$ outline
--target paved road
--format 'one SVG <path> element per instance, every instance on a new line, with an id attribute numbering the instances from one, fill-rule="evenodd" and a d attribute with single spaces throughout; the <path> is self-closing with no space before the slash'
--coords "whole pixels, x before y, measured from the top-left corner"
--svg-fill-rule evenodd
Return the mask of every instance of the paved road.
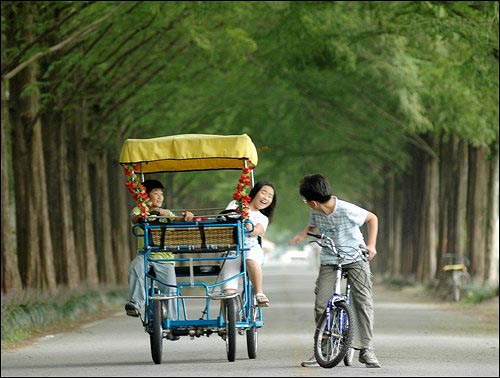
<path id="1" fill-rule="evenodd" d="M 499 365 L 498 304 L 488 319 L 468 311 L 457 311 L 453 305 L 434 304 L 408 298 L 406 294 L 375 287 L 376 315 L 375 343 L 377 355 L 382 365 L 382 369 L 368 369 L 356 361 L 351 367 L 340 366 L 330 369 L 300 367 L 300 362 L 312 354 L 312 319 L 314 268 L 304 265 L 273 266 L 269 263 L 265 268 L 265 285 L 272 307 L 265 309 L 264 326 L 259 332 L 258 357 L 250 361 L 247 356 L 245 336 L 238 337 L 236 362 L 227 362 L 224 340 L 217 336 L 194 338 L 183 337 L 178 341 L 165 341 L 164 347 L 163 364 L 155 366 L 150 357 L 149 339 L 137 319 L 126 317 L 122 310 L 108 319 L 88 324 L 73 332 L 47 336 L 29 346 L 1 352 L 1 376 L 38 376 L 127 376 L 131 377 L 144 376 L 238 376 L 242 377 L 273 376 L 339 376 L 402 377 L 419 376 L 426 377 L 443 376 L 499 377 Z"/>

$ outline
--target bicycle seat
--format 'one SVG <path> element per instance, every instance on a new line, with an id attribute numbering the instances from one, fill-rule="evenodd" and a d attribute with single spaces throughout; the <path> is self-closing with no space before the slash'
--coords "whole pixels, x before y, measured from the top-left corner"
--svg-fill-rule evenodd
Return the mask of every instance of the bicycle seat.
<path id="1" fill-rule="evenodd" d="M 452 264 L 443 266 L 443 271 L 458 270 L 464 270 L 466 269 L 466 265 L 462 263 L 463 264 Z"/>

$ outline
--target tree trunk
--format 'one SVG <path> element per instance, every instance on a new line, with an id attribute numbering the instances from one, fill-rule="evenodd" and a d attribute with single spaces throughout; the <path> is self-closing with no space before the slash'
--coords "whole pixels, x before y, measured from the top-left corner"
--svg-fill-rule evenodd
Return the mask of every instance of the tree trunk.
<path id="1" fill-rule="evenodd" d="M 452 182 L 452 175 L 445 172 L 451 173 L 451 162 L 449 159 L 445 159 L 444 156 L 448 156 L 451 152 L 450 145 L 441 139 L 439 147 L 439 154 L 440 158 L 439 165 L 439 191 L 438 204 L 439 212 L 437 221 L 438 227 L 437 254 L 439 264 L 438 265 L 437 275 L 439 279 L 439 286 L 443 286 L 445 282 L 445 274 L 442 270 L 442 267 L 448 262 L 444 255 L 450 251 L 448 237 L 448 217 L 449 217 L 451 197 L 452 193 L 449 192 L 449 188 L 453 187 Z"/>
<path id="2" fill-rule="evenodd" d="M 457 189 L 457 201 L 454 207 L 456 211 L 455 224 L 455 242 L 457 254 L 457 261 L 464 261 L 467 251 L 467 213 L 468 169 L 468 163 L 469 159 L 468 152 L 468 144 L 464 141 L 459 141 L 457 144 L 457 153 L 455 158 L 457 165 L 456 187 Z"/>
<path id="3" fill-rule="evenodd" d="M 446 218 L 441 220 L 446 224 L 446 229 L 442 236 L 446 243 L 442 252 L 454 253 L 454 259 L 458 261 L 463 260 L 466 247 L 466 227 L 467 179 L 467 166 L 468 162 L 467 153 L 467 145 L 452 137 L 450 141 L 445 143 L 445 147 L 441 154 L 441 159 L 443 163 L 441 167 L 441 174 L 443 185 L 440 195 L 442 204 L 446 206 Z"/>
<path id="4" fill-rule="evenodd" d="M 89 157 L 87 131 L 88 128 L 87 121 L 88 110 L 84 102 L 80 108 L 78 120 L 75 120 L 75 126 L 73 130 L 73 140 L 81 141 L 75 147 L 75 168 L 73 173 L 75 186 L 75 208 L 78 210 L 73 212 L 75 231 L 75 247 L 76 255 L 79 259 L 80 273 L 83 282 L 90 287 L 97 287 L 99 282 L 97 262 L 96 239 L 94 231 L 94 225 L 95 219 L 93 201 L 91 186 L 92 181 L 90 175 L 91 162 Z"/>
<path id="5" fill-rule="evenodd" d="M 7 102 L 5 96 L 6 91 L 3 79 L 1 85 L 1 181 L 1 220 L 1 243 L 2 253 L 1 262 L 2 292 L 7 293 L 13 289 L 22 290 L 22 285 L 18 265 L 18 261 L 16 251 L 16 244 L 14 228 L 14 210 L 15 202 L 11 199 L 15 196 L 10 190 L 11 164 L 11 155 L 7 152 L 9 151 L 10 137 L 8 136 L 7 115 Z"/>
<path id="6" fill-rule="evenodd" d="M 60 190 L 60 222 L 58 222 L 62 244 L 61 247 L 62 271 L 65 284 L 70 288 L 76 288 L 81 284 L 78 266 L 78 260 L 76 256 L 74 231 L 72 197 L 73 190 L 70 181 L 70 169 L 69 165 L 73 166 L 75 162 L 69 158 L 67 149 L 70 144 L 66 141 L 72 139 L 67 137 L 69 123 L 63 122 L 60 124 L 58 149 L 59 162 L 57 180 Z M 66 120 L 66 115 L 62 117 Z"/>
<path id="7" fill-rule="evenodd" d="M 43 147 L 41 128 L 41 121 L 36 122 L 32 147 L 33 156 L 32 163 L 34 168 L 33 173 L 33 188 L 40 188 L 39 195 L 33 195 L 34 199 L 34 210 L 40 215 L 36 217 L 36 223 L 38 227 L 39 238 L 41 242 L 39 245 L 33 245 L 34 248 L 40 248 L 42 260 L 42 266 L 43 282 L 41 286 L 35 286 L 51 290 L 55 289 L 57 285 L 56 276 L 56 272 L 54 266 L 54 256 L 50 229 L 49 205 L 47 189 L 47 183 L 44 164 Z M 36 102 L 38 105 L 38 98 Z"/>
<path id="8" fill-rule="evenodd" d="M 129 212 L 130 208 L 128 200 L 129 194 L 125 187 L 125 176 L 123 173 L 123 169 L 118 163 L 117 158 L 109 160 L 111 161 L 109 176 L 111 178 L 110 185 L 115 188 L 115 200 L 116 206 L 113 207 L 112 222 L 112 242 L 114 255 L 114 259 L 117 269 L 117 282 L 120 284 L 126 284 L 128 281 L 128 269 L 132 256 L 130 246 L 131 233 Z M 133 256 L 135 257 L 136 252 L 134 249 Z"/>
<path id="9" fill-rule="evenodd" d="M 498 268 L 499 264 L 499 157 L 498 150 L 494 150 L 489 160 L 488 191 L 488 205 L 486 210 L 487 214 L 487 231 L 485 251 L 485 283 L 490 286 L 496 285 L 498 288 L 499 272 Z"/>
<path id="10" fill-rule="evenodd" d="M 10 91 L 12 104 L 11 111 L 11 123 L 13 127 L 13 148 L 16 196 L 16 218 L 18 245 L 18 253 L 24 285 L 29 288 L 55 289 L 56 285 L 53 250 L 49 226 L 49 219 L 46 179 L 42 143 L 41 123 L 39 119 L 34 117 L 38 113 L 39 99 L 36 91 L 32 90 L 28 95 L 21 96 L 22 91 L 28 86 L 33 86 L 36 82 L 36 71 L 34 65 L 29 65 L 10 80 Z M 29 3 L 22 3 L 27 4 L 20 14 L 24 19 L 24 29 L 20 31 L 28 43 L 33 39 L 30 29 L 33 23 L 33 18 Z"/>
<path id="11" fill-rule="evenodd" d="M 396 250 L 397 237 L 396 233 L 390 231 L 395 229 L 397 216 L 396 211 L 397 205 L 395 197 L 395 180 L 393 176 L 387 183 L 385 192 L 386 194 L 383 203 L 387 204 L 385 215 L 385 221 L 382 229 L 385 235 L 386 244 L 384 260 L 385 260 L 386 276 L 396 278 L 400 277 L 400 266 L 401 256 Z"/>
<path id="12" fill-rule="evenodd" d="M 401 232 L 402 236 L 401 240 L 402 256 L 401 264 L 404 277 L 411 279 L 415 278 L 416 267 L 418 259 L 418 237 L 419 232 L 418 213 L 418 208 L 420 201 L 419 194 L 420 190 L 418 177 L 420 168 L 418 162 L 419 159 L 414 156 L 411 163 L 412 164 L 408 174 L 402 178 L 400 186 L 402 194 L 402 203 L 401 208 L 403 216 Z"/>
<path id="13" fill-rule="evenodd" d="M 435 250 L 436 246 L 436 228 L 437 206 L 437 191 L 438 189 L 437 162 L 435 158 L 427 154 L 421 157 L 422 167 L 421 185 L 420 189 L 421 193 L 421 201 L 419 205 L 420 210 L 419 235 L 418 250 L 420 251 L 418 261 L 418 265 L 416 277 L 419 282 L 425 282 L 434 277 L 437 267 L 437 263 Z"/>
<path id="14" fill-rule="evenodd" d="M 51 206 L 48 208 L 50 220 L 61 219 L 60 205 L 61 191 L 59 180 L 59 147 L 58 147 L 61 119 L 60 113 L 53 111 L 56 107 L 53 103 L 49 110 L 42 115 L 42 119 L 44 140 L 45 172 L 49 180 L 47 180 L 47 187 L 51 200 Z M 62 231 L 60 222 L 49 221 L 53 241 L 54 255 L 54 265 L 56 273 L 56 279 L 58 284 L 64 282 L 62 263 L 63 265 L 62 252 Z"/>
<path id="15" fill-rule="evenodd" d="M 470 271 L 474 280 L 478 282 L 484 282 L 485 276 L 485 263 L 484 259 L 485 253 L 485 241 L 487 229 L 486 224 L 487 219 L 486 208 L 488 197 L 488 168 L 486 158 L 486 151 L 482 148 L 478 149 L 470 147 L 469 176 L 469 184 L 467 214 L 468 230 L 467 249 L 469 253 L 471 266 Z"/>
<path id="16" fill-rule="evenodd" d="M 375 260 L 379 270 L 384 273 L 384 278 L 399 280 L 405 278 L 402 269 L 404 257 L 407 250 L 403 245 L 403 239 L 402 229 L 404 221 L 401 213 L 403 201 L 399 183 L 399 178 L 392 177 L 386 181 L 384 192 L 384 196 L 378 207 L 379 211 L 379 234 L 382 233 L 383 237 L 377 240 L 377 248 L 380 253 Z"/>
<path id="17" fill-rule="evenodd" d="M 117 284 L 117 269 L 113 255 L 112 231 L 111 222 L 115 221 L 111 218 L 111 199 L 109 194 L 108 161 L 108 154 L 103 150 L 97 158 L 97 165 L 94 170 L 95 174 L 95 184 L 92 189 L 91 196 L 95 204 L 95 208 L 100 210 L 95 215 L 95 228 L 97 244 L 98 268 L 100 283 L 113 284 Z"/>

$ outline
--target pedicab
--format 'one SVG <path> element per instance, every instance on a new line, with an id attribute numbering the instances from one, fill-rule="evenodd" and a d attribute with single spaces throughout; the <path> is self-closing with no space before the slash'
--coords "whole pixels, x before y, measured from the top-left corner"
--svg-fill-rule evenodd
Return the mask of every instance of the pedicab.
<path id="1" fill-rule="evenodd" d="M 258 164 L 257 149 L 248 135 L 182 134 L 148 139 L 126 139 L 123 145 L 120 156 L 120 163 L 124 168 L 130 193 L 143 213 L 142 221 L 132 227 L 132 235 L 143 240 L 143 248 L 137 252 L 144 255 L 145 303 L 141 319 L 145 332 L 149 334 L 152 359 L 157 364 L 162 364 L 163 344 L 164 339 L 175 340 L 181 337 L 194 337 L 218 335 L 225 341 L 227 359 L 231 362 L 235 361 L 238 335 L 246 335 L 248 357 L 253 360 L 257 355 L 258 329 L 263 326 L 262 311 L 256 301 L 253 288 L 247 272 L 244 243 L 247 231 L 245 225 L 252 222 L 244 217 L 248 207 L 247 189 L 254 184 L 253 168 Z M 241 178 L 236 184 L 237 190 L 233 198 L 239 200 L 240 210 L 237 214 L 217 214 L 195 217 L 192 222 L 177 222 L 157 216 L 147 211 L 148 198 L 141 183 L 147 174 L 170 172 L 204 171 L 208 170 L 242 170 Z M 149 266 L 150 261 L 175 263 L 177 286 L 168 293 L 162 292 L 158 284 L 164 284 Z M 238 274 L 223 278 L 221 268 L 229 259 L 241 259 L 241 270 Z M 238 279 L 240 283 L 238 292 L 229 294 L 224 292 L 223 285 L 233 279 Z M 169 251 L 175 257 L 167 259 L 153 259 L 151 255 L 159 251 Z M 169 299 L 177 302 L 175 317 L 168 313 L 166 303 Z"/>

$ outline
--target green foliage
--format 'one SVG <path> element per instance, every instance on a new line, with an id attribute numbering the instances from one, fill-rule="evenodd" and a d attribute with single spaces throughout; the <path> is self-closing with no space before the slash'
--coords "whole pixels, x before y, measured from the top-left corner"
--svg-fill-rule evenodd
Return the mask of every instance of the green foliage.
<path id="1" fill-rule="evenodd" d="M 2 1 L 2 37 L 6 42 L 2 57 L 2 74 L 38 53 L 43 53 L 38 84 L 24 91 L 40 90 L 42 111 L 54 110 L 71 115 L 85 107 L 89 126 L 87 148 L 115 150 L 118 157 L 121 142 L 127 138 L 145 138 L 184 133 L 249 134 L 259 149 L 260 160 L 255 175 L 275 182 L 280 196 L 276 217 L 277 227 L 295 230 L 303 227 L 305 213 L 297 192 L 298 181 L 303 174 L 322 171 L 331 180 L 335 193 L 351 201 L 365 201 L 368 195 L 376 195 L 386 179 L 408 169 L 408 143 L 428 151 L 419 134 L 457 136 L 476 146 L 498 147 L 498 2 L 347 2 L 203 2 L 24 2 Z M 224 176 L 211 175 L 185 179 L 176 176 L 174 196 L 182 203 L 190 198 L 205 199 L 208 205 L 226 203 L 233 191 L 233 183 L 223 183 Z M 33 43 L 27 41 L 21 32 L 26 15 L 33 16 Z M 65 42 L 66 46 L 52 53 L 48 49 Z"/>
<path id="2" fill-rule="evenodd" d="M 499 290 L 498 285 L 484 285 L 472 282 L 472 284 L 465 286 L 462 290 L 460 303 L 469 304 L 477 304 L 499 296 Z M 452 296 L 453 284 L 450 280 L 443 285 L 439 285 L 439 281 L 438 279 L 427 282 L 425 286 L 426 293 L 444 301 L 451 301 L 453 300 Z"/>
<path id="3" fill-rule="evenodd" d="M 382 282 L 389 287 L 395 288 L 414 287 L 416 284 L 414 277 L 409 277 L 405 278 L 394 278 L 386 279 Z"/>
<path id="4" fill-rule="evenodd" d="M 492 298 L 494 297 L 498 297 L 499 293 L 499 289 L 498 285 L 496 286 L 485 286 L 474 284 L 467 288 L 466 287 L 462 300 L 464 303 L 473 304 L 477 304 Z"/>
<path id="5" fill-rule="evenodd" d="M 437 279 L 427 281 L 420 286 L 415 282 L 414 278 L 409 277 L 400 279 L 394 278 L 384 279 L 383 284 L 390 288 L 397 289 L 401 289 L 407 287 L 414 288 L 417 294 L 443 301 L 452 301 L 451 296 L 451 282 L 449 287 L 440 287 Z M 494 286 L 485 286 L 477 284 L 473 284 L 465 288 L 460 302 L 464 304 L 479 304 L 482 302 L 487 301 L 493 298 L 498 297 L 499 293 L 498 285 Z"/>
<path id="6" fill-rule="evenodd" d="M 410 35 L 406 35 L 400 52 L 412 60 L 415 66 L 414 71 L 417 75 L 418 81 L 411 82 L 419 102 L 412 106 L 412 101 L 407 101 L 406 113 L 411 114 L 415 111 L 411 128 L 417 131 L 431 130 L 438 133 L 452 134 L 469 141 L 476 146 L 486 146 L 494 142 L 498 129 L 498 80 L 494 79 L 498 77 L 498 2 L 473 2 L 469 3 L 453 2 L 417 2 L 410 5 L 415 10 L 403 18 L 408 21 Z"/>

